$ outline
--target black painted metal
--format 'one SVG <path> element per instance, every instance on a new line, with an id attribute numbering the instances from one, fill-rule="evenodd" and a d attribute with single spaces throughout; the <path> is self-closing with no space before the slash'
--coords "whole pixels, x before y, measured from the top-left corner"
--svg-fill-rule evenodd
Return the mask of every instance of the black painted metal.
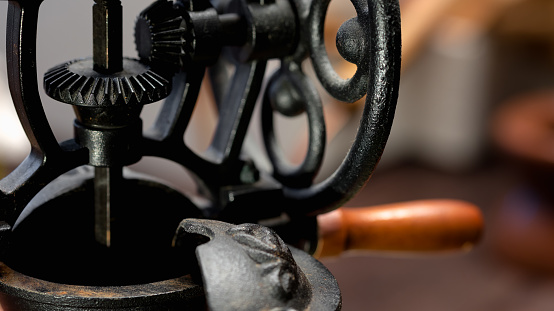
<path id="1" fill-rule="evenodd" d="M 287 247 L 282 239 L 274 232 L 266 227 L 254 224 L 233 225 L 212 220 L 186 219 L 180 225 L 175 237 L 176 245 L 195 249 L 207 299 L 207 304 L 210 310 L 232 311 L 237 310 L 340 310 L 341 298 L 336 281 L 328 271 L 312 257 L 301 251 Z"/>
<path id="2" fill-rule="evenodd" d="M 367 182 L 379 160 L 389 135 L 394 115 L 400 76 L 401 54 L 401 43 L 400 16 L 398 3 L 391 1 L 370 1 L 370 6 L 365 11 L 369 18 L 364 26 L 366 37 L 366 52 L 368 61 L 358 64 L 358 72 L 369 71 L 369 84 L 367 82 L 365 106 L 355 140 L 343 162 L 331 177 L 320 183 L 311 187 L 299 189 L 289 188 L 284 188 L 284 195 L 287 199 L 290 213 L 308 214 L 320 214 L 336 208 L 352 197 Z M 325 61 L 311 54 L 312 61 L 315 65 L 320 61 L 322 67 Z M 358 3 L 357 8 L 359 15 L 362 5 Z M 334 80 L 338 85 L 344 80 Z M 329 86 L 322 82 L 329 92 Z M 352 90 L 353 94 L 357 92 L 356 88 Z M 313 36 L 319 36 L 312 31 Z"/>
<path id="3" fill-rule="evenodd" d="M 93 69 L 104 74 L 112 74 L 123 70 L 123 50 L 122 45 L 123 39 L 122 32 L 123 28 L 122 23 L 122 8 L 120 0 L 95 0 L 93 7 L 93 38 L 94 42 L 93 49 L 93 56 L 94 64 Z"/>
<path id="4" fill-rule="evenodd" d="M 4 310 L 30 310 L 71 311 L 94 310 L 102 311 L 115 310 L 142 310 L 146 311 L 169 310 L 173 311 L 182 310 L 205 310 L 202 287 L 192 280 L 190 275 L 158 282 L 144 284 L 125 286 L 79 286 L 48 282 L 19 273 L 0 262 L 0 298 Z"/>
<path id="5" fill-rule="evenodd" d="M 59 144 L 54 137 L 43 109 L 38 89 L 36 67 L 36 45 L 35 41 L 39 8 L 42 1 L 10 1 L 9 5 L 7 29 L 7 59 L 8 77 L 11 95 L 19 117 L 32 148 L 30 155 L 9 175 L 0 181 L 0 201 L 2 205 L 0 212 L 0 217 L 2 221 L 12 226 L 27 203 L 47 184 L 58 176 L 78 166 L 86 164 L 88 160 L 87 151 L 72 141 Z"/>
<path id="6" fill-rule="evenodd" d="M 340 294 L 332 276 L 307 254 L 293 248 L 289 251 L 280 238 L 307 251 L 313 250 L 317 240 L 316 215 L 335 209 L 355 194 L 368 180 L 383 151 L 393 120 L 400 73 L 400 15 L 397 1 L 379 0 L 352 0 L 358 16 L 343 23 L 337 34 L 337 48 L 343 57 L 359 67 L 352 78 L 343 80 L 334 72 L 324 48 L 323 29 L 329 0 L 224 0 L 211 2 L 198 0 L 156 1 L 139 15 L 135 28 L 135 39 L 140 60 L 121 58 L 121 4 L 119 0 L 94 0 L 94 58 L 72 61 L 52 69 L 44 78 L 46 93 L 55 99 L 76 106 L 75 138 L 61 144 L 56 141 L 44 113 L 37 85 L 35 36 L 41 1 L 15 0 L 9 3 L 7 35 L 8 78 L 14 104 L 32 147 L 30 155 L 14 172 L 0 181 L 0 261 L 0 285 L 7 310 L 12 302 L 48 310 L 81 310 L 94 305 L 103 310 L 155 310 L 157 306 L 171 308 L 188 304 L 203 309 L 202 286 L 208 295 L 207 304 L 214 310 L 233 310 L 232 301 L 242 310 L 258 310 L 262 305 L 287 309 L 336 310 L 340 308 Z M 164 158 L 180 165 L 194 175 L 202 201 L 182 198 L 187 211 L 173 214 L 151 228 L 164 228 L 189 217 L 209 218 L 236 224 L 248 222 L 267 225 L 278 233 L 257 225 L 235 227 L 221 222 L 190 220 L 179 227 L 176 242 L 183 241 L 183 231 L 213 240 L 197 248 L 198 264 L 191 253 L 198 244 L 171 258 L 188 266 L 180 273 L 191 274 L 183 284 L 195 293 L 190 295 L 171 287 L 185 279 L 173 275 L 165 281 L 136 277 L 137 284 L 126 285 L 89 281 L 101 289 L 86 288 L 91 284 L 65 285 L 76 276 L 62 267 L 53 274 L 43 273 L 27 258 L 40 251 L 45 252 L 56 238 L 44 223 L 60 228 L 59 218 L 72 206 L 91 199 L 91 191 L 96 192 L 95 207 L 88 212 L 84 207 L 78 210 L 96 220 L 96 241 L 85 233 L 73 237 L 94 248 L 109 246 L 109 251 L 94 252 L 89 259 L 95 262 L 126 262 L 136 253 L 121 245 L 141 245 L 132 238 L 145 227 L 150 227 L 146 200 L 135 200 L 138 217 L 146 222 L 126 222 L 112 233 L 111 212 L 125 218 L 133 212 L 123 205 L 120 192 L 161 189 L 169 197 L 180 194 L 156 183 L 136 183 L 120 174 L 124 166 L 137 162 L 146 155 Z M 302 63 L 309 58 L 324 89 L 339 100 L 352 102 L 366 96 L 365 107 L 356 139 L 343 162 L 333 175 L 321 183 L 312 183 L 321 164 L 325 147 L 325 126 L 321 101 L 315 86 L 302 71 Z M 204 73 L 209 68 L 220 120 L 209 148 L 203 155 L 193 152 L 185 143 L 183 138 L 195 107 Z M 309 147 L 304 161 L 296 168 L 286 162 L 275 139 L 273 117 L 275 113 L 290 117 L 306 114 L 309 126 Z M 256 104 L 259 100 L 262 106 L 262 131 L 272 171 L 261 171 L 242 147 Z M 95 186 L 81 187 L 78 183 L 70 190 L 52 190 L 66 172 L 85 165 L 96 166 Z M 140 117 L 142 106 L 164 98 L 163 106 L 153 127 L 143 133 Z M 244 283 L 262 284 L 256 296 L 229 292 L 239 278 L 245 278 Z M 266 62 L 278 58 L 281 64 L 264 85 Z M 70 249 L 58 248 L 56 258 L 71 256 Z M 258 271 L 251 261 L 258 264 L 282 268 Z M 278 253 L 267 251 L 267 241 L 280 246 Z M 219 267 L 237 268 L 238 274 L 224 274 Z M 48 198 L 32 213 L 28 212 L 39 198 Z M 98 270 L 99 275 L 111 270 L 109 264 Z M 160 292 L 158 296 L 141 295 L 142 291 Z M 20 272 L 37 275 L 38 279 L 29 279 Z M 159 243 L 169 243 L 171 238 L 164 235 Z M 245 265 L 238 265 L 233 256 L 239 256 Z M 31 250 L 24 246 L 34 240 Z M 48 289 L 39 294 L 38 287 Z"/>
<path id="7" fill-rule="evenodd" d="M 325 124 L 322 105 L 317 90 L 307 77 L 303 74 L 299 63 L 283 61 L 280 70 L 274 73 L 269 81 L 263 99 L 262 116 L 262 131 L 267 152 L 273 166 L 273 176 L 286 187 L 301 188 L 310 186 L 322 163 L 326 141 Z M 286 162 L 286 157 L 281 151 L 274 132 L 273 117 L 274 111 L 289 117 L 306 113 L 308 120 L 309 137 L 307 153 L 302 163 L 297 167 L 293 167 Z"/>

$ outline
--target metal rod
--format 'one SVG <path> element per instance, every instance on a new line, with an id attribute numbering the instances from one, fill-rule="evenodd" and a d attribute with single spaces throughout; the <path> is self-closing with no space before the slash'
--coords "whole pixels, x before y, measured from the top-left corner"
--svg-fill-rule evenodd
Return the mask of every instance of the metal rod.
<path id="1" fill-rule="evenodd" d="M 123 70 L 122 37 L 122 8 L 120 0 L 95 0 L 93 7 L 93 52 L 94 70 L 100 73 L 108 74 L 112 74 Z"/>
<path id="2" fill-rule="evenodd" d="M 122 168 L 100 167 L 95 167 L 94 186 L 95 223 L 95 235 L 96 241 L 108 247 L 111 247 L 111 221 L 112 207 L 116 198 L 118 190 L 117 187 L 121 182 L 122 178 Z"/>
<path id="3" fill-rule="evenodd" d="M 103 74 L 109 75 L 123 70 L 122 39 L 122 6 L 120 0 L 94 0 L 93 11 L 93 54 L 94 70 Z M 112 210 L 117 192 L 117 185 L 121 183 L 122 177 L 122 167 L 95 167 L 94 188 L 95 224 L 95 237 L 98 242 L 108 247 L 111 247 L 111 221 Z"/>

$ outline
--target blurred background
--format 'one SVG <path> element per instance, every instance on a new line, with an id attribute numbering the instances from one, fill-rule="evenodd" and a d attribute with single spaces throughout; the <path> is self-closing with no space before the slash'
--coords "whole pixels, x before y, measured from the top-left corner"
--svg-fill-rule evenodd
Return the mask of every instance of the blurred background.
<path id="1" fill-rule="evenodd" d="M 466 200 L 480 206 L 485 217 L 486 229 L 481 243 L 470 252 L 426 255 L 410 254 L 349 253 L 336 258 L 323 258 L 323 262 L 337 278 L 343 294 L 343 310 L 554 310 L 554 195 L 551 189 L 554 181 L 554 0 L 401 0 L 403 43 L 403 65 L 398 108 L 391 135 L 380 165 L 367 185 L 347 206 L 358 207 L 420 199 L 447 198 Z M 37 41 L 37 65 L 39 78 L 48 69 L 63 62 L 92 55 L 91 0 L 48 0 L 42 4 Z M 327 177 L 340 163 L 353 139 L 364 101 L 349 105 L 336 102 L 323 92 L 329 140 L 323 168 L 317 179 Z M 29 147 L 12 105 L 7 84 L 5 61 L 0 63 L 0 176 L 8 173 L 29 153 Z M 208 144 L 217 120 L 208 86 L 205 86 L 184 140 L 195 150 L 202 151 Z M 347 0 L 332 0 L 326 23 L 326 34 L 329 54 L 335 59 L 335 69 L 345 77 L 351 76 L 355 67 L 339 59 L 333 46 L 336 29 L 355 13 Z M 277 125 L 283 147 L 292 161 L 300 162 L 306 149 L 306 123 L 303 118 L 279 119 Z M 45 109 L 56 137 L 61 141 L 72 137 L 73 110 L 70 106 L 53 101 L 41 93 Z M 183 171 L 167 161 L 145 159 L 132 168 L 167 179 L 177 189 L 191 187 L 190 180 Z M 133 27 L 135 18 L 152 0 L 124 0 L 124 55 L 135 57 Z M 269 167 L 260 139 L 259 117 L 254 116 L 246 146 L 260 168 Z M 159 104 L 145 106 L 143 117 L 146 127 L 154 120 Z M 6 25 L 7 3 L 0 3 L 0 24 Z M 5 46 L 5 32 L 0 32 L 0 43 Z M 267 71 L 273 71 L 279 63 L 272 62 Z M 311 65 L 306 61 L 305 70 L 311 75 Z"/>

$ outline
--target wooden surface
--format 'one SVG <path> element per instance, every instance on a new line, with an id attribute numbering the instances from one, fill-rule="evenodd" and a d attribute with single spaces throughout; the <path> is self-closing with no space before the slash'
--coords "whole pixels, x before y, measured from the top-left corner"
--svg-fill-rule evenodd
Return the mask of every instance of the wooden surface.
<path id="1" fill-rule="evenodd" d="M 458 200 L 437 199 L 433 200 L 422 200 L 359 208 L 341 208 L 318 217 L 320 228 L 320 256 L 333 256 L 349 250 L 388 251 L 413 252 L 429 252 L 467 250 L 471 249 L 478 241 L 483 227 L 483 218 L 478 207 L 468 202 Z"/>
<path id="2" fill-rule="evenodd" d="M 451 174 L 413 165 L 406 165 L 382 171 L 378 169 L 364 190 L 347 205 L 351 207 L 385 204 L 391 202 L 418 200 L 429 198 L 445 197 L 464 200 L 475 203 L 483 210 L 485 222 L 485 231 L 481 242 L 470 252 L 436 255 L 402 256 L 378 253 L 358 252 L 345 253 L 340 257 L 321 258 L 323 262 L 338 280 L 343 296 L 343 311 L 373 310 L 378 311 L 483 311 L 499 310 L 506 311 L 554 311 L 554 275 L 538 270 L 532 270 L 512 262 L 497 252 L 495 241 L 496 225 L 499 206 L 505 198 L 505 194 L 519 182 L 511 167 L 506 167 L 495 161 L 470 172 Z"/>

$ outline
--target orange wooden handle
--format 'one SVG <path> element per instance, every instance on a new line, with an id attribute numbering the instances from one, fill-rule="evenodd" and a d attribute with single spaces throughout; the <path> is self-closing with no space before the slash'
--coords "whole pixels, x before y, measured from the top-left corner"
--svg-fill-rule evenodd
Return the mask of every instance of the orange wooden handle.
<path id="1" fill-rule="evenodd" d="M 329 213 L 318 216 L 318 222 L 320 229 L 320 248 L 318 254 L 322 256 L 330 256 L 337 255 L 347 250 L 413 251 L 419 252 L 467 249 L 477 242 L 483 229 L 483 220 L 480 210 L 474 205 L 467 202 L 455 200 L 424 200 L 384 205 L 362 208 L 341 208 Z"/>

